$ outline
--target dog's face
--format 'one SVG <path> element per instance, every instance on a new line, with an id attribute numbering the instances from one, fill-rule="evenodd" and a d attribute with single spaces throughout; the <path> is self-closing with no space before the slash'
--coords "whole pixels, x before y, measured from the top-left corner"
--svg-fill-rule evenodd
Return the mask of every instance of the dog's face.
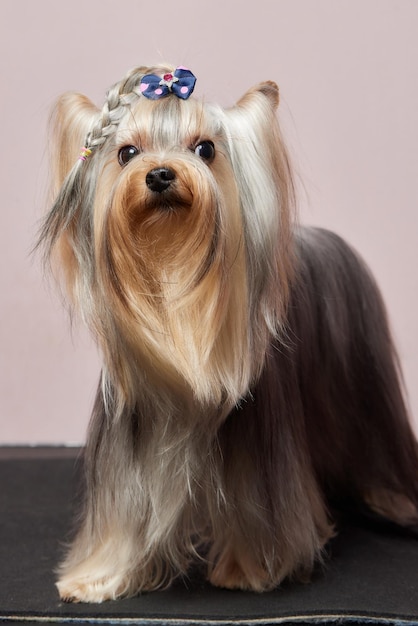
<path id="1" fill-rule="evenodd" d="M 127 117 L 121 123 L 103 155 L 103 170 L 107 174 L 100 177 L 97 198 L 104 210 L 96 210 L 98 241 L 107 241 L 119 281 L 125 283 L 129 272 L 135 286 L 144 283 L 144 290 L 158 297 L 170 295 L 174 307 L 177 300 L 191 293 L 219 264 L 233 266 L 242 256 L 243 238 L 238 191 L 228 152 L 228 145 L 220 121 L 194 100 L 183 102 L 175 98 L 167 98 L 158 103 L 140 98 Z"/>
<path id="2" fill-rule="evenodd" d="M 56 172 L 58 196 L 43 235 L 58 254 L 65 269 L 69 290 L 98 337 L 104 353 L 106 367 L 127 395 L 133 387 L 138 364 L 147 371 L 147 380 L 179 389 L 205 404 L 235 403 L 246 393 L 253 378 L 259 373 L 268 337 L 277 323 L 286 292 L 286 247 L 291 180 L 275 117 L 278 91 L 273 83 L 263 83 L 246 94 L 233 109 L 226 111 L 217 106 L 204 104 L 194 99 L 180 100 L 172 94 L 155 102 L 140 95 L 125 97 L 109 112 L 111 96 L 102 112 L 80 95 L 65 96 L 56 108 Z M 88 158 L 76 163 L 86 133 L 93 128 L 100 141 Z"/>

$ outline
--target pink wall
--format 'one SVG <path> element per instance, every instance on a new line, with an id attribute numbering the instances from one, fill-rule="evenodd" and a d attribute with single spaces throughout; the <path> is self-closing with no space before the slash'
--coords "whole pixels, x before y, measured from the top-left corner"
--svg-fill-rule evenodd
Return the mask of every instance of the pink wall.
<path id="1" fill-rule="evenodd" d="M 80 90 L 100 104 L 106 88 L 121 77 L 127 69 L 138 64 L 166 60 L 191 67 L 198 78 L 196 94 L 229 105 L 250 86 L 265 78 L 278 81 L 282 94 L 281 116 L 306 192 L 301 199 L 303 220 L 333 228 L 354 244 L 372 266 L 386 298 L 403 365 L 413 412 L 418 425 L 418 295 L 417 246 L 418 224 L 418 83 L 418 2 L 414 0 L 260 0 L 243 9 L 247 3 L 235 1 L 159 0 L 148 5 L 142 0 L 74 0 L 70 2 L 3 0 L 0 30 L 2 161 L 0 232 L 1 323 L 0 328 L 0 443 L 74 443 L 83 441 L 99 369 L 96 353 L 85 333 L 75 326 L 71 336 L 67 319 L 52 289 L 48 290 L 41 276 L 39 260 L 28 257 L 41 212 L 45 181 L 45 127 L 51 102 L 64 90 Z"/>

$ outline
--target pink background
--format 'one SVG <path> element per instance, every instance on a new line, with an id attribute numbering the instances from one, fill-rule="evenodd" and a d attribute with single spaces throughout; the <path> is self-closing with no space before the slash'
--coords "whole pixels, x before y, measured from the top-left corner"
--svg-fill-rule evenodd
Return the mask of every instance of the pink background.
<path id="1" fill-rule="evenodd" d="M 298 172 L 304 184 L 301 202 L 303 221 L 333 228 L 356 246 L 374 270 L 386 299 L 404 370 L 416 427 L 418 423 L 418 272 L 417 266 L 418 202 L 418 2 L 414 0 L 258 0 L 254 2 L 227 0 L 189 0 L 146 2 L 142 0 L 74 0 L 67 2 L 52 0 L 2 0 L 0 32 L 1 96 L 0 102 L 2 130 L 1 150 L 0 273 L 1 286 L 0 363 L 0 443 L 78 443 L 83 442 L 99 370 L 99 359 L 86 333 L 76 326 L 71 330 L 58 296 L 43 281 L 39 259 L 28 256 L 44 206 L 46 126 L 49 109 L 55 97 L 65 90 L 80 90 L 101 105 L 106 89 L 134 65 L 166 60 L 190 67 L 198 77 L 196 94 L 229 106 L 250 86 L 266 78 L 278 81 L 282 93 L 281 116 Z"/>

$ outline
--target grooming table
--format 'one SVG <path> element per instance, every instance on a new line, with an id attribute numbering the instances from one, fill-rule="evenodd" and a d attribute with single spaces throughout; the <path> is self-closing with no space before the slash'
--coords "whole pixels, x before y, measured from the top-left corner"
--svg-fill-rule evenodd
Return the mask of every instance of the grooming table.
<path id="1" fill-rule="evenodd" d="M 263 594 L 215 589 L 197 575 L 184 582 L 178 582 L 169 590 L 149 593 L 130 599 L 93 605 L 61 603 L 54 585 L 54 570 L 63 553 L 62 543 L 70 530 L 78 481 L 77 450 L 68 448 L 0 448 L 0 623 L 27 622 L 117 624 L 152 626 L 168 625 L 257 626 L 299 624 L 384 624 L 392 625 L 418 624 L 418 539 L 380 519 L 352 517 L 343 524 L 339 534 L 330 544 L 325 566 L 317 569 L 310 584 L 285 584 L 277 590 Z"/>

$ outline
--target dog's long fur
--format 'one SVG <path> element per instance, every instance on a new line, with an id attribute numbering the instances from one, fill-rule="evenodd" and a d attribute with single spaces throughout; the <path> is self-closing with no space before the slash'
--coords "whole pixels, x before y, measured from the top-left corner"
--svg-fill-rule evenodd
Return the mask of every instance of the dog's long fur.
<path id="1" fill-rule="evenodd" d="M 166 67 L 136 68 L 110 90 L 102 111 L 97 109 L 83 96 L 68 93 L 57 102 L 53 119 L 54 204 L 44 222 L 39 243 L 62 273 L 69 297 L 92 330 L 103 353 L 103 368 L 86 449 L 86 501 L 79 531 L 60 570 L 59 591 L 63 600 L 100 601 L 162 587 L 187 570 L 194 559 L 207 563 L 209 581 L 216 585 L 260 591 L 271 589 L 286 577 L 306 578 L 334 531 L 330 503 L 358 500 L 402 525 L 418 524 L 418 456 L 401 389 L 400 372 L 380 294 L 364 263 L 338 236 L 323 230 L 295 226 L 292 173 L 275 114 L 279 99 L 277 85 L 268 81 L 253 88 L 230 110 L 170 95 L 158 101 L 146 100 L 136 88 L 144 73 L 169 71 Z M 155 167 L 170 167 L 176 179 L 165 192 L 149 191 L 145 175 Z M 204 161 L 193 149 L 207 139 L 215 144 L 215 158 Z M 127 144 L 137 147 L 138 155 L 122 167 L 118 161 L 119 149 Z M 93 153 L 85 160 L 76 160 L 86 136 Z"/>

